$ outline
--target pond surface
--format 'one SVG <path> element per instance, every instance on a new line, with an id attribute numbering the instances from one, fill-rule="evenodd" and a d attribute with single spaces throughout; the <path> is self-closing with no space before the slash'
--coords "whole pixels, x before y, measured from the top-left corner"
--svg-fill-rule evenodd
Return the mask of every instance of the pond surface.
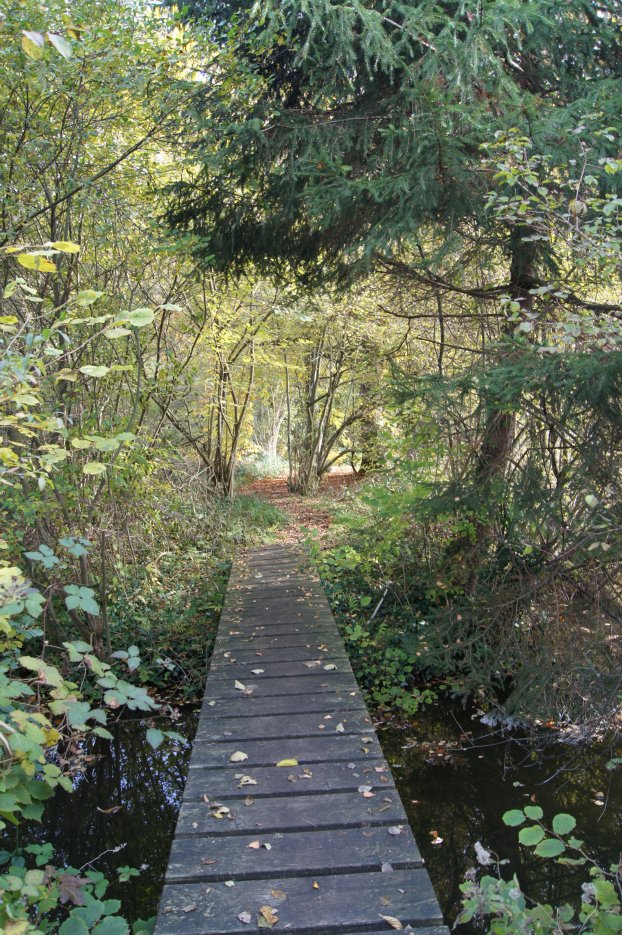
<path id="1" fill-rule="evenodd" d="M 587 879 L 588 869 L 567 867 L 537 857 L 517 843 L 518 829 L 504 826 L 501 817 L 505 811 L 536 803 L 544 810 L 543 822 L 549 826 L 556 812 L 568 812 L 577 819 L 576 836 L 584 840 L 587 853 L 605 867 L 620 860 L 622 849 L 622 770 L 608 771 L 604 763 L 619 752 L 606 746 L 580 749 L 567 744 L 545 744 L 541 750 L 525 739 L 498 734 L 462 712 L 458 715 L 435 705 L 404 730 L 379 729 L 380 739 L 447 922 L 452 924 L 460 909 L 460 886 L 466 870 L 476 865 L 474 846 L 476 841 L 510 863 L 504 867 L 504 876 L 516 873 L 523 889 L 532 899 L 553 904 L 578 901 L 581 883 Z M 441 837 L 442 843 L 431 843 Z"/>
<path id="2" fill-rule="evenodd" d="M 473 846 L 478 841 L 512 863 L 505 869 L 516 873 L 531 897 L 556 904 L 575 899 L 586 872 L 535 858 L 517 847 L 517 830 L 502 826 L 502 812 L 534 801 L 542 806 L 546 819 L 563 810 L 577 817 L 577 835 L 585 840 L 589 853 L 607 865 L 619 859 L 622 846 L 622 771 L 608 772 L 604 762 L 619 751 L 608 749 L 578 750 L 568 745 L 549 747 L 541 755 L 525 741 L 499 736 L 461 712 L 460 725 L 451 712 L 434 705 L 405 730 L 380 726 L 379 735 L 448 923 L 453 923 L 459 908 L 459 886 L 467 869 L 475 864 Z M 147 724 L 136 720 L 117 723 L 113 742 L 98 742 L 77 778 L 74 794 L 59 793 L 46 807 L 43 826 L 31 825 L 22 831 L 22 842 L 50 840 L 55 846 L 57 861 L 81 867 L 100 853 L 123 846 L 115 853 L 107 853 L 93 865 L 114 880 L 117 866 L 144 867 L 141 876 L 113 886 L 108 895 L 121 899 L 128 919 L 149 918 L 156 911 L 190 756 L 190 742 L 175 746 L 169 743 L 154 751 L 145 740 Z M 191 740 L 196 727 L 197 712 L 186 712 L 171 727 Z M 443 843 L 432 844 L 432 831 Z"/>

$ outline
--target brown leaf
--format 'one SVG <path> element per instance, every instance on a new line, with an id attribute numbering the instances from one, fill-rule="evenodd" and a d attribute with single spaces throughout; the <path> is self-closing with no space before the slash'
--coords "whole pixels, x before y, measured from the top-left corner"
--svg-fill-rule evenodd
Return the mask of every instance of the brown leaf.
<path id="1" fill-rule="evenodd" d="M 259 910 L 259 914 L 257 920 L 259 928 L 271 928 L 278 923 L 278 917 L 274 909 L 269 906 L 262 906 Z"/>
<path id="2" fill-rule="evenodd" d="M 272 889 L 271 892 L 272 897 L 279 900 L 282 900 L 287 898 L 286 894 L 283 890 L 279 889 Z"/>

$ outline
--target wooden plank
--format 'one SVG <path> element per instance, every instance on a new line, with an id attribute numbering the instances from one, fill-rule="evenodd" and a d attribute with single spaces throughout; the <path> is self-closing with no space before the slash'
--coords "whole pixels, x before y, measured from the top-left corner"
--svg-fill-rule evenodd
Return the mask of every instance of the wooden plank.
<path id="1" fill-rule="evenodd" d="M 344 792 L 357 790 L 361 784 L 369 785 L 374 792 L 379 793 L 392 786 L 391 773 L 381 758 L 363 761 L 314 763 L 312 767 L 290 768 L 280 768 L 275 766 L 244 768 L 244 764 L 227 766 L 219 769 L 199 766 L 190 770 L 184 792 L 184 801 L 201 801 L 206 794 L 212 799 L 221 797 L 244 798 L 250 794 L 255 798 L 270 795 L 284 795 L 304 793 L 308 795 L 326 792 Z M 246 784 L 240 777 L 249 777 L 256 784 Z"/>
<path id="2" fill-rule="evenodd" d="M 165 886 L 162 899 L 162 908 L 156 931 L 158 935 L 240 935 L 249 931 L 249 926 L 238 918 L 241 913 L 249 912 L 256 928 L 259 909 L 267 904 L 277 912 L 279 920 L 278 929 L 299 935 L 337 935 L 381 921 L 382 914 L 397 917 L 402 923 L 420 927 L 442 924 L 442 918 L 427 873 L 423 870 L 407 870 L 388 873 L 356 873 L 322 877 L 316 890 L 308 876 L 293 878 L 272 877 L 260 880 L 236 881 L 233 887 L 226 887 L 226 881 L 211 884 L 208 893 L 204 884 L 175 884 Z M 285 898 L 275 898 L 274 893 L 285 894 Z"/>
<path id="3" fill-rule="evenodd" d="M 358 692 L 342 691 L 282 696 L 242 696 L 235 698 L 215 698 L 210 695 L 206 695 L 201 713 L 219 713 L 240 717 L 251 717 L 275 714 L 282 714 L 290 712 L 294 715 L 304 712 L 315 713 L 331 713 L 341 710 L 366 710 L 363 700 Z"/>
<path id="4" fill-rule="evenodd" d="M 265 740 L 273 738 L 323 736 L 334 734 L 359 734 L 363 731 L 373 730 L 371 718 L 363 708 L 357 711 L 337 712 L 333 710 L 329 712 L 256 716 L 252 718 L 245 717 L 225 716 L 210 711 L 200 718 L 195 741 L 217 741 L 254 739 L 260 737 Z"/>
<path id="5" fill-rule="evenodd" d="M 307 678 L 322 675 L 326 672 L 352 673 L 349 661 L 345 655 L 318 660 L 314 659 L 305 661 L 295 660 L 273 662 L 263 659 L 258 663 L 256 658 L 251 662 L 240 661 L 235 657 L 235 661 L 225 665 L 217 665 L 210 668 L 210 678 L 212 684 L 217 683 L 221 680 L 234 678 L 253 684 L 276 678 Z"/>
<path id="6" fill-rule="evenodd" d="M 302 661 L 309 661 L 324 657 L 333 659 L 338 658 L 348 659 L 342 647 L 335 641 L 330 644 L 323 644 L 304 642 L 293 646 L 285 647 L 277 640 L 266 649 L 258 650 L 252 645 L 243 645 L 236 649 L 224 648 L 230 644 L 223 643 L 222 648 L 215 649 L 210 664 L 210 670 L 217 666 L 230 664 L 232 658 L 245 662 L 252 662 L 260 666 L 263 661 L 279 662 L 290 659 L 295 662 Z"/>
<path id="7" fill-rule="evenodd" d="M 283 759 L 297 759 L 300 765 L 304 765 L 333 760 L 352 761 L 381 756 L 381 749 L 376 737 L 370 732 L 363 737 L 348 734 L 300 738 L 285 738 L 281 740 L 260 740 L 246 741 L 242 744 L 237 742 L 206 742 L 196 739 L 194 745 L 195 760 L 215 766 L 223 766 L 230 763 L 230 756 L 242 751 L 248 758 L 243 761 L 245 770 L 252 766 L 264 766 L 275 765 Z"/>
<path id="8" fill-rule="evenodd" d="M 176 837 L 197 835 L 228 836 L 241 833 L 260 834 L 261 839 L 272 842 L 271 833 L 277 832 L 366 827 L 373 825 L 395 826 L 401 824 L 407 825 L 407 819 L 397 793 L 392 789 L 367 794 L 373 798 L 364 798 L 358 791 L 325 794 L 254 798 L 250 789 L 244 800 L 228 798 L 210 798 L 209 802 L 183 800 L 177 824 Z M 226 817 L 221 817 L 223 808 L 227 808 Z"/>
<path id="9" fill-rule="evenodd" d="M 388 835 L 386 827 L 377 826 L 370 828 L 357 828 L 288 832 L 272 835 L 257 832 L 244 835 L 176 838 L 172 848 L 166 878 L 167 882 L 213 881 L 229 879 L 234 871 L 236 881 L 269 877 L 301 876 L 304 872 L 320 878 L 334 873 L 383 871 L 381 866 L 389 864 L 393 870 L 414 869 L 424 865 L 410 831 L 406 830 L 402 836 Z M 269 850 L 264 847 L 249 847 L 258 840 L 271 845 Z"/>
<path id="10" fill-rule="evenodd" d="M 252 681 L 242 683 L 256 697 L 275 694 L 288 695 L 306 693 L 329 692 L 337 690 L 354 690 L 351 673 L 338 671 L 324 672 L 320 675 L 313 674 L 307 678 L 293 677 L 283 677 L 260 680 L 254 677 Z M 231 675 L 229 679 L 212 677 L 208 682 L 206 695 L 211 698 L 226 697 L 237 697 L 241 690 L 235 688 L 235 675 Z"/>

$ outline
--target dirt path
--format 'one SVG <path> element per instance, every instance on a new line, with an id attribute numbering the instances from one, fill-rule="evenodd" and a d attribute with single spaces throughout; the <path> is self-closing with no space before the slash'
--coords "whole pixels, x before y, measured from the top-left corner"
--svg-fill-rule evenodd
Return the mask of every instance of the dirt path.
<path id="1" fill-rule="evenodd" d="M 342 499 L 347 490 L 361 481 L 353 472 L 344 470 L 327 475 L 323 480 L 321 488 L 317 497 L 303 497 L 288 490 L 286 477 L 269 477 L 258 479 L 247 486 L 244 491 L 272 504 L 291 518 L 291 522 L 279 528 L 275 533 L 277 541 L 288 543 L 299 543 L 304 537 L 304 529 L 317 530 L 321 538 L 325 536 L 331 524 L 331 516 L 328 507 Z"/>

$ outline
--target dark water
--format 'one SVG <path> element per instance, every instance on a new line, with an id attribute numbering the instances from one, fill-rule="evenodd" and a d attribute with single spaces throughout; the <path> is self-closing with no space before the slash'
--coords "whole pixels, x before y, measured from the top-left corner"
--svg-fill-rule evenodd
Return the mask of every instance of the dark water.
<path id="1" fill-rule="evenodd" d="M 20 831 L 22 844 L 50 841 L 54 845 L 56 866 L 68 865 L 78 868 L 102 854 L 92 865 L 93 869 L 103 872 L 112 883 L 106 897 L 122 900 L 122 912 L 129 920 L 146 919 L 155 914 L 164 877 L 170 846 L 181 801 L 198 713 L 191 710 L 165 726 L 188 738 L 185 744 L 166 742 L 155 751 L 146 741 L 146 732 L 150 724 L 144 721 L 122 721 L 108 728 L 114 735 L 114 741 L 97 741 L 96 745 L 87 749 L 83 768 L 75 780 L 73 793 L 58 792 L 46 805 L 42 824 L 29 823 Z M 144 868 L 140 875 L 122 883 L 117 882 L 117 867 Z"/>
<path id="2" fill-rule="evenodd" d="M 621 752 L 607 748 L 579 751 L 567 745 L 545 750 L 541 755 L 525 742 L 485 734 L 486 729 L 462 716 L 462 727 L 449 712 L 434 706 L 406 730 L 379 728 L 379 735 L 448 922 L 454 922 L 459 906 L 459 885 L 467 869 L 474 865 L 473 845 L 477 841 L 510 861 L 509 872 L 516 871 L 530 896 L 555 904 L 574 899 L 586 873 L 535 858 L 516 846 L 517 830 L 503 827 L 502 812 L 535 801 L 543 807 L 546 819 L 563 810 L 578 818 L 577 836 L 585 839 L 588 851 L 606 865 L 619 858 L 622 847 L 622 771 L 608 772 L 604 764 L 610 756 Z M 113 886 L 108 895 L 122 899 L 124 914 L 131 920 L 155 914 L 184 784 L 191 744 L 150 748 L 145 739 L 147 724 L 137 721 L 117 724 L 114 742 L 101 744 L 76 780 L 74 794 L 60 794 L 46 806 L 44 826 L 32 826 L 22 833 L 22 842 L 52 840 L 58 860 L 79 868 L 102 852 L 124 845 L 118 853 L 106 854 L 93 866 L 115 879 L 118 866 L 145 867 L 140 877 Z M 195 734 L 196 713 L 185 713 L 173 727 L 189 739 Z M 431 831 L 443 839 L 442 844 L 432 845 Z M 465 729 L 484 736 L 464 738 Z M 106 814 L 106 810 L 121 805 L 117 812 Z"/>
<path id="3" fill-rule="evenodd" d="M 518 829 L 504 826 L 501 817 L 505 811 L 532 803 L 542 806 L 545 825 L 558 811 L 572 814 L 577 820 L 576 836 L 585 841 L 585 850 L 605 868 L 620 860 L 622 849 L 622 770 L 608 771 L 604 763 L 619 751 L 606 745 L 581 750 L 567 744 L 550 746 L 502 736 L 461 714 L 459 724 L 450 712 L 434 706 L 409 728 L 400 731 L 390 728 L 378 730 L 381 741 L 448 924 L 454 921 L 460 909 L 460 885 L 467 869 L 476 865 L 473 845 L 479 840 L 485 848 L 510 861 L 503 875 L 516 873 L 524 891 L 533 899 L 553 904 L 575 903 L 580 896 L 580 884 L 588 878 L 588 869 L 566 867 L 551 860 L 543 860 L 517 844 Z M 432 830 L 442 839 L 442 844 L 432 844 Z M 465 737 L 463 731 L 473 731 L 473 737 Z"/>

